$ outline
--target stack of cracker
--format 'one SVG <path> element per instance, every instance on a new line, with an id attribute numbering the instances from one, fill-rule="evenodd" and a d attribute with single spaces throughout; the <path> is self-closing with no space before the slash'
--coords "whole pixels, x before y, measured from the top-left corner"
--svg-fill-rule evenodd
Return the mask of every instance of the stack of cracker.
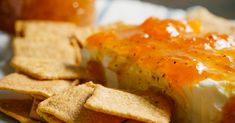
<path id="1" fill-rule="evenodd" d="M 56 22 L 58 23 L 48 22 L 32 22 L 34 21 L 27 22 L 19 21 L 16 25 L 16 31 L 18 36 L 13 39 L 13 53 L 14 55 L 11 63 L 14 68 L 18 71 L 29 75 L 34 78 L 39 79 L 75 79 L 80 78 L 83 70 L 79 69 L 79 64 L 81 60 L 80 53 L 79 44 L 78 46 L 78 41 L 74 40 L 73 34 L 76 30 L 76 26 L 72 24 L 68 23 L 62 23 Z"/>
<path id="2" fill-rule="evenodd" d="M 69 23 L 55 22 L 31 21 L 19 21 L 16 25 L 16 36 L 12 42 L 14 54 L 11 63 L 16 72 L 8 75 L 0 80 L 0 90 L 4 90 L 29 96 L 26 98 L 17 98 L 10 97 L 7 99 L 0 99 L 0 111 L 23 123 L 45 122 L 52 123 L 138 123 L 142 122 L 153 123 L 169 123 L 171 115 L 170 101 L 158 93 L 152 92 L 129 92 L 107 88 L 101 85 L 88 82 L 82 84 L 78 83 L 80 79 L 87 79 L 91 78 L 84 68 L 80 67 L 81 58 L 80 49 L 85 43 L 85 39 L 98 29 L 92 28 L 79 28 L 74 25 Z"/>

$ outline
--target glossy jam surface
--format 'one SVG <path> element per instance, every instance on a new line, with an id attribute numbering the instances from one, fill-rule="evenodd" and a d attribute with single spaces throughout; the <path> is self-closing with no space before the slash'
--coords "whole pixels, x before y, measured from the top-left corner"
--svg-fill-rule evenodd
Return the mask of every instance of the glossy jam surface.
<path id="1" fill-rule="evenodd" d="M 170 82 L 172 87 L 181 87 L 186 84 L 191 84 L 207 78 L 211 78 L 217 80 L 224 80 L 235 81 L 235 64 L 234 60 L 235 56 L 235 42 L 233 37 L 223 34 L 210 33 L 206 34 L 200 34 L 200 22 L 196 21 L 182 21 L 182 22 L 174 20 L 161 20 L 154 18 L 148 18 L 143 24 L 122 29 L 115 29 L 98 33 L 88 38 L 88 48 L 97 48 L 102 51 L 109 53 L 114 53 L 119 55 L 128 57 L 128 61 L 137 64 L 143 68 L 162 73 L 162 77 L 166 78 Z"/>
<path id="2" fill-rule="evenodd" d="M 96 0 L 1 0 L 0 3 L 0 28 L 8 31 L 12 31 L 13 29 L 14 24 L 15 20 L 20 19 L 31 19 L 36 20 L 34 19 L 46 20 L 67 21 L 73 22 L 81 26 L 89 25 L 89 24 L 93 23 L 94 15 L 94 1 Z"/>

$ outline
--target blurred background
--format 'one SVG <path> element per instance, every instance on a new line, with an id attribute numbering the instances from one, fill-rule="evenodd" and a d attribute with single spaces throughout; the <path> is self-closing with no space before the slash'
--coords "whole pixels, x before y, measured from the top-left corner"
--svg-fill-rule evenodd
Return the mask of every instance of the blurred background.
<path id="1" fill-rule="evenodd" d="M 235 19 L 235 0 L 0 0 L 0 29 L 14 34 L 14 24 L 16 20 L 23 20 L 38 19 L 60 21 L 67 21 L 75 23 L 80 26 L 86 26 L 92 24 L 103 24 L 108 23 L 119 20 L 131 23 L 137 23 L 141 22 L 145 19 L 150 16 L 155 16 L 162 19 L 167 18 L 181 19 L 184 17 L 186 9 L 195 6 L 203 6 L 216 15 L 231 19 Z"/>
<path id="2" fill-rule="evenodd" d="M 172 8 L 178 8 L 187 9 L 187 8 L 192 6 L 199 5 L 203 6 L 209 9 L 209 10 L 217 15 L 232 19 L 235 19 L 235 0 L 140 0 L 142 1 L 149 2 L 166 6 Z"/>

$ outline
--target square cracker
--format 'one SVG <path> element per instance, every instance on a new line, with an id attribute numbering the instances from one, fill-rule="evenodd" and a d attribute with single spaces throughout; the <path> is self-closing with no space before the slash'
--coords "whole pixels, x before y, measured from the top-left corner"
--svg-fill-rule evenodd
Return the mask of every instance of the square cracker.
<path id="1" fill-rule="evenodd" d="M 112 115 L 126 118 L 144 122 L 153 123 L 168 123 L 170 122 L 171 112 L 164 107 L 165 106 L 171 107 L 168 105 L 159 105 L 154 103 L 158 102 L 161 102 L 161 100 L 156 99 L 155 102 L 154 101 L 150 101 L 143 97 L 133 94 L 118 90 L 117 90 L 106 88 L 100 85 L 97 85 L 93 95 L 86 101 L 85 106 L 87 108 L 91 110 L 108 114 Z"/>
<path id="2" fill-rule="evenodd" d="M 19 71 L 24 73 L 32 77 L 39 79 L 76 79 L 80 77 L 80 74 L 77 74 L 78 70 L 78 65 L 80 64 L 81 58 L 79 43 L 76 41 L 72 40 L 75 34 L 74 34 L 77 27 L 75 24 L 63 22 L 39 21 L 18 21 L 16 24 L 16 31 L 19 35 L 13 41 L 14 56 L 12 60 L 13 67 Z M 28 67 L 26 64 L 32 65 L 32 68 Z M 32 69 L 36 67 L 36 70 Z M 42 66 L 41 68 L 38 66 Z"/>
<path id="3" fill-rule="evenodd" d="M 59 80 L 44 81 L 36 80 L 32 79 L 25 75 L 17 73 L 13 73 L 6 76 L 2 79 L 0 81 L 0 90 L 8 90 L 22 93 L 29 94 L 36 97 L 40 97 L 40 99 L 44 99 L 48 97 L 52 96 L 71 87 L 71 81 Z"/>
<path id="4" fill-rule="evenodd" d="M 84 79 L 89 78 L 89 76 L 85 69 L 84 69 L 80 67 L 76 64 L 70 63 L 69 62 L 57 61 L 49 59 L 45 59 L 18 57 L 14 57 L 11 62 L 11 65 L 18 71 L 37 79 L 44 80 L 48 80 L 53 79 L 51 80 L 58 79 L 78 79 L 82 78 Z"/>
<path id="5" fill-rule="evenodd" d="M 35 58 L 42 59 L 49 59 L 57 61 L 62 61 L 71 63 L 76 64 L 78 60 L 77 59 L 81 60 L 77 56 L 77 54 L 80 54 L 80 49 L 77 49 L 77 47 L 74 43 L 73 45 L 69 39 L 59 39 L 64 41 L 57 42 L 57 43 L 50 40 L 47 40 L 47 42 L 38 40 L 33 40 L 22 38 L 14 38 L 12 46 L 13 46 L 13 48 L 14 56 L 19 57 Z"/>
<path id="6" fill-rule="evenodd" d="M 42 100 L 34 99 L 33 100 L 33 101 L 31 109 L 29 114 L 30 118 L 37 120 L 44 121 L 44 119 L 38 115 L 36 111 L 38 107 L 38 105 L 41 101 Z"/>
<path id="7" fill-rule="evenodd" d="M 32 104 L 32 100 L 30 99 L 19 100 L 13 99 L 1 99 L 0 102 L 0 111 L 9 116 L 10 116 L 15 119 L 21 122 L 22 123 L 41 123 L 38 121 L 36 121 L 30 118 L 29 115 L 30 109 Z"/>
<path id="8" fill-rule="evenodd" d="M 46 36 L 48 38 L 55 36 L 64 37 L 70 37 L 71 35 L 77 27 L 75 24 L 66 22 L 59 22 L 45 21 L 31 20 L 29 21 L 17 21 L 15 27 L 16 33 L 18 36 L 22 36 L 29 37 L 33 39 L 36 37 L 44 37 Z"/>
<path id="9" fill-rule="evenodd" d="M 123 118 L 119 118 L 114 116 L 107 115 L 102 113 L 92 111 L 87 109 L 83 106 L 86 101 L 92 94 L 94 90 L 95 85 L 93 83 L 89 82 L 90 83 L 83 84 L 76 87 L 70 89 L 64 92 L 49 98 L 39 104 L 37 112 L 41 116 L 45 119 L 49 122 L 54 123 L 61 123 L 63 122 L 72 123 L 120 123 L 125 120 Z M 51 118 L 48 121 L 47 119 Z"/>

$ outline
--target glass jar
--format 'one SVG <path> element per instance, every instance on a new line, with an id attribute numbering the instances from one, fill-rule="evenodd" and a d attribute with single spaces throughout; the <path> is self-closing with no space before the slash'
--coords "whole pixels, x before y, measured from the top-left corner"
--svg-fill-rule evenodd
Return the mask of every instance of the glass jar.
<path id="1" fill-rule="evenodd" d="M 73 22 L 80 26 L 86 26 L 92 24 L 94 20 L 95 2 L 95 0 L 0 0 L 0 29 L 3 30 L 10 32 L 13 32 L 14 28 L 14 22 L 19 19 L 22 20 L 45 20 L 62 21 L 66 21 Z"/>

